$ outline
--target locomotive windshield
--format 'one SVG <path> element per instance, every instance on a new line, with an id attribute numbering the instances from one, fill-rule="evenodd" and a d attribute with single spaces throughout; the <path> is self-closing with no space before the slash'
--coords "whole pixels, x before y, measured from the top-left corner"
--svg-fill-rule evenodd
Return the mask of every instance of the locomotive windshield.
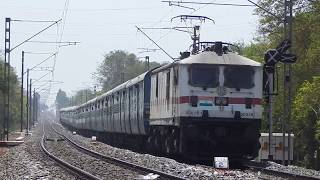
<path id="1" fill-rule="evenodd" d="M 219 84 L 219 68 L 218 66 L 202 65 L 192 65 L 189 72 L 190 72 L 189 81 L 192 86 L 208 88 L 206 87 L 217 87 Z"/>
<path id="2" fill-rule="evenodd" d="M 224 70 L 224 77 L 225 81 L 224 82 L 224 86 L 229 88 L 244 89 L 249 89 L 253 87 L 254 87 L 254 75 L 255 71 L 254 71 L 253 67 L 249 66 L 226 66 Z"/>

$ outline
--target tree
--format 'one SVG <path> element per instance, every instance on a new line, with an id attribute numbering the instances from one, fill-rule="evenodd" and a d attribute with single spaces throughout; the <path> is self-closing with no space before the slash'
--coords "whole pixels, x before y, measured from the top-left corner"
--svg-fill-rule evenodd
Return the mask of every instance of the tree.
<path id="1" fill-rule="evenodd" d="M 118 85 L 141 74 L 147 70 L 146 62 L 142 61 L 139 60 L 134 54 L 130 53 L 120 50 L 115 50 L 117 51 L 112 51 L 105 55 L 105 57 L 103 61 L 99 66 L 97 69 L 97 73 L 96 74 L 98 82 L 100 82 L 103 86 L 103 90 L 105 91 L 109 90 Z M 160 64 L 155 62 L 151 62 L 150 64 L 150 68 L 154 68 L 155 67 L 160 66 Z"/>
<path id="2" fill-rule="evenodd" d="M 93 98 L 100 93 L 96 93 L 89 89 L 83 89 L 78 91 L 77 91 L 75 95 L 71 97 L 71 104 L 74 105 L 80 105 L 88 101 Z"/>
<path id="3" fill-rule="evenodd" d="M 315 168 L 318 162 L 318 166 L 320 163 L 319 162 L 320 158 L 314 158 L 315 152 L 320 153 L 320 117 L 320 76 L 313 78 L 312 82 L 306 80 L 299 89 L 293 103 L 293 114 L 295 118 L 295 122 L 294 126 L 296 134 L 295 133 L 296 139 L 296 154 L 305 166 L 309 168 Z"/>
<path id="4" fill-rule="evenodd" d="M 320 75 L 320 62 L 318 58 L 320 54 L 320 34 L 318 33 L 320 30 L 320 1 L 315 1 L 313 2 L 305 0 L 294 1 L 293 34 L 293 43 L 292 52 L 298 56 L 298 61 L 294 64 L 292 72 L 292 84 L 293 96 L 294 96 L 297 88 L 306 80 L 312 80 L 313 76 Z M 268 47 L 276 47 L 278 43 L 284 39 L 283 32 L 283 22 L 277 18 L 267 13 L 258 7 L 255 12 L 260 16 L 259 25 L 259 29 L 260 35 L 259 39 L 263 39 L 263 44 L 268 44 Z M 283 18 L 284 10 L 283 0 L 270 1 L 272 0 L 258 0 L 259 5 L 281 18 Z M 283 66 L 278 70 L 280 79 L 279 88 L 280 93 L 275 100 L 275 109 L 274 113 L 275 119 L 282 118 L 283 110 L 283 93 L 281 93 L 283 89 Z M 261 42 L 258 43 L 250 46 L 255 50 L 260 46 Z"/>
<path id="5" fill-rule="evenodd" d="M 320 132 L 319 128 L 320 124 L 315 114 L 310 108 L 316 105 L 312 102 L 319 97 L 319 90 L 313 87 L 319 82 L 316 77 L 320 77 L 320 63 L 319 59 L 320 55 L 320 1 L 300 0 L 295 0 L 293 7 L 293 23 L 292 52 L 297 55 L 298 61 L 292 67 L 292 95 L 294 102 L 291 117 L 291 122 L 295 138 L 295 158 L 307 167 L 319 167 L 313 161 L 314 153 L 318 148 L 318 154 L 320 153 L 319 146 L 319 142 Z M 284 16 L 284 7 L 283 0 L 259 0 L 258 4 L 267 10 L 271 12 L 280 18 L 275 17 L 258 8 L 254 11 L 259 15 L 259 35 L 258 39 L 263 39 L 263 43 L 273 48 L 277 46 L 278 43 L 284 39 L 284 29 L 282 20 Z M 275 98 L 274 115 L 274 119 L 281 119 L 284 111 L 283 98 L 283 65 L 279 70 L 279 95 Z M 254 57 L 257 51 L 259 52 L 260 41 L 249 46 L 249 52 L 253 52 Z M 274 129 L 280 129 L 280 126 L 275 126 Z"/>
<path id="6" fill-rule="evenodd" d="M 66 92 L 65 92 L 60 89 L 59 90 L 56 96 L 56 100 L 55 100 L 57 112 L 62 108 L 67 107 L 69 104 L 69 99 L 66 94 Z"/>
<path id="7" fill-rule="evenodd" d="M 17 75 L 13 68 L 11 66 L 10 69 L 10 90 L 9 95 L 10 101 L 9 106 L 10 104 L 9 111 L 9 132 L 18 128 L 20 129 L 20 115 L 21 111 L 20 106 L 20 83 L 18 80 Z M 0 61 L 0 130 L 2 131 L 3 129 L 3 124 L 4 118 L 3 120 L 4 110 L 4 92 L 6 89 L 6 82 L 1 80 L 4 80 L 4 62 L 1 58 Z M 26 117 L 25 114 L 26 114 L 26 110 L 24 108 L 24 117 Z"/>

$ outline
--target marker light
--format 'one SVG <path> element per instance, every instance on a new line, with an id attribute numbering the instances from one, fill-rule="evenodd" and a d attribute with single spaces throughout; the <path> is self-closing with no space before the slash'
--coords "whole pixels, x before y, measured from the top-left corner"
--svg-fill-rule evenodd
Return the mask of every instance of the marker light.
<path id="1" fill-rule="evenodd" d="M 190 99 L 190 103 L 192 107 L 197 107 L 198 103 L 198 96 L 191 96 Z"/>

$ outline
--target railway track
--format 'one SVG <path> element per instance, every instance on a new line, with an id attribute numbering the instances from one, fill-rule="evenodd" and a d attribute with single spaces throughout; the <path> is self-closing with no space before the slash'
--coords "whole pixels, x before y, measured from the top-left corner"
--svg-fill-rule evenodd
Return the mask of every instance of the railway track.
<path id="1" fill-rule="evenodd" d="M 253 163 L 249 164 L 248 163 L 245 167 L 243 166 L 239 169 L 225 169 L 227 170 L 219 169 L 215 169 L 211 166 L 201 165 L 197 165 L 197 167 L 202 167 L 198 169 L 203 168 L 212 173 L 211 177 L 209 177 L 209 179 L 213 178 L 214 179 L 266 179 L 264 180 L 270 179 L 274 180 L 275 179 L 279 180 L 286 179 L 318 179 L 320 178 L 303 175 L 292 174 L 285 172 L 267 169 L 263 169 L 266 167 L 261 164 L 257 163 L 254 164 Z M 91 149 L 95 149 L 94 152 L 99 152 L 105 154 L 103 150 L 103 148 L 95 148 L 97 147 L 101 147 L 95 145 L 91 146 L 87 146 L 86 143 L 81 142 L 85 142 L 87 138 L 83 138 L 77 139 L 79 138 L 73 138 L 74 136 L 70 134 L 72 136 L 68 136 L 63 133 L 63 135 L 68 137 L 69 138 L 82 146 L 84 146 Z M 59 128 L 55 127 L 55 128 L 59 129 L 59 133 L 65 132 Z M 114 153 L 110 153 L 114 155 L 111 157 L 115 157 Z M 189 178 L 189 176 L 184 176 L 185 178 Z M 188 169 L 188 166 L 183 168 Z M 174 171 L 170 172 L 174 174 Z M 161 164 L 158 160 L 157 162 Z M 108 149 L 108 147 L 104 148 Z M 131 163 L 135 163 L 133 162 L 131 161 Z M 161 169 L 157 169 L 160 170 L 161 172 Z M 269 168 L 271 167 L 270 165 Z"/>
<path id="2" fill-rule="evenodd" d="M 320 177 L 310 176 L 294 173 L 287 172 L 279 170 L 272 169 L 268 169 L 264 164 L 256 162 L 250 162 L 243 165 L 247 168 L 254 171 L 258 171 L 262 174 L 264 174 L 265 175 L 261 175 L 261 179 L 274 179 L 275 176 L 287 179 L 312 180 L 320 180 Z"/>
<path id="3" fill-rule="evenodd" d="M 72 173 L 77 175 L 78 176 L 84 178 L 82 179 L 96 180 L 100 180 L 100 178 L 93 175 L 71 164 L 55 155 L 48 150 L 45 145 L 46 140 L 48 140 L 46 137 L 45 128 L 43 124 L 43 133 L 42 137 L 40 141 L 40 145 L 42 149 L 45 153 L 48 156 L 52 159 L 56 161 L 58 164 L 68 168 Z"/>
<path id="4" fill-rule="evenodd" d="M 56 135 L 53 136 L 60 137 L 53 140 L 48 137 L 48 132 L 44 133 L 41 142 L 41 146 L 48 155 L 49 156 L 54 159 L 60 164 L 61 164 L 80 176 L 86 179 L 107 179 L 112 177 L 109 172 L 105 178 L 104 174 L 106 173 L 92 171 L 94 169 L 96 169 L 94 163 L 101 163 L 97 166 L 116 166 L 118 170 L 117 174 L 118 178 L 121 177 L 121 179 L 132 179 L 137 178 L 135 179 L 144 178 L 141 176 L 148 176 L 159 177 L 156 179 L 173 179 L 182 180 L 183 178 L 152 169 L 141 166 L 118 159 L 104 155 L 94 151 L 88 149 L 79 145 L 58 131 L 50 125 L 51 126 L 46 129 L 50 128 Z M 89 168 L 91 172 L 86 171 L 89 170 L 84 168 L 74 165 L 78 163 L 68 162 L 55 153 L 50 151 L 48 147 L 51 144 L 58 144 L 61 143 L 66 143 L 70 145 L 68 149 L 75 149 L 79 152 L 77 156 L 91 156 L 86 158 L 90 159 L 88 164 L 92 164 L 92 168 Z M 124 174 L 121 174 L 125 177 L 118 176 L 120 175 L 119 168 Z M 108 172 L 108 168 L 100 169 L 101 172 L 103 170 Z M 55 143 L 50 143 L 51 140 Z M 56 149 L 56 147 L 50 149 Z M 110 169 L 115 169 L 114 167 Z"/>

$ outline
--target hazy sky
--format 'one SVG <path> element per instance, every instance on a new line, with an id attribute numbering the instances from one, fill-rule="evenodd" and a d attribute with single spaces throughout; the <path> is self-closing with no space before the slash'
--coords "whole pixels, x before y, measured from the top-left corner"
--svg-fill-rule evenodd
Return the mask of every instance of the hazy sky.
<path id="1" fill-rule="evenodd" d="M 54 101 L 56 92 L 61 88 L 71 95 L 77 90 L 87 87 L 93 88 L 94 81 L 92 75 L 95 71 L 98 64 L 102 62 L 104 54 L 119 49 L 134 53 L 139 57 L 150 56 L 150 60 L 161 62 L 171 60 L 162 51 L 142 53 L 139 48 L 157 48 L 147 38 L 136 30 L 135 25 L 142 27 L 166 27 L 195 25 L 190 23 L 185 24 L 179 20 L 170 21 L 172 17 L 183 14 L 203 15 L 214 19 L 215 24 L 209 21 L 201 25 L 201 41 L 224 41 L 229 42 L 242 41 L 247 43 L 251 41 L 256 32 L 257 22 L 258 17 L 253 15 L 254 7 L 241 7 L 206 5 L 187 5 L 197 10 L 193 10 L 171 6 L 158 0 L 49 0 L 1 0 L 0 9 L 1 23 L 0 32 L 0 49 L 4 50 L 4 22 L 6 17 L 16 20 L 57 20 L 63 18 L 62 22 L 52 27 L 40 35 L 33 39 L 33 41 L 80 41 L 76 46 L 64 46 L 60 48 L 55 44 L 50 44 L 29 42 L 11 52 L 11 63 L 17 70 L 20 78 L 21 64 L 21 51 L 40 53 L 53 53 L 59 50 L 58 56 L 50 59 L 41 65 L 41 67 L 51 67 L 55 65 L 54 77 L 44 71 L 32 71 L 30 75 L 33 80 L 45 76 L 35 84 L 35 88 L 42 93 L 43 100 L 50 104 Z M 180 52 L 188 49 L 191 42 L 190 36 L 186 33 L 170 30 L 144 30 L 147 34 L 168 52 L 172 57 L 178 57 Z M 50 24 L 51 23 L 21 22 L 13 21 L 11 25 L 11 47 L 13 47 Z M 50 54 L 29 54 L 25 54 L 26 67 L 30 68 L 47 58 Z M 250 4 L 245 0 L 207 0 L 198 2 L 233 3 Z M 42 80 L 51 80 L 52 78 L 56 81 L 63 81 L 63 84 L 58 84 L 51 86 L 46 86 Z M 44 89 L 51 89 L 50 93 Z"/>

